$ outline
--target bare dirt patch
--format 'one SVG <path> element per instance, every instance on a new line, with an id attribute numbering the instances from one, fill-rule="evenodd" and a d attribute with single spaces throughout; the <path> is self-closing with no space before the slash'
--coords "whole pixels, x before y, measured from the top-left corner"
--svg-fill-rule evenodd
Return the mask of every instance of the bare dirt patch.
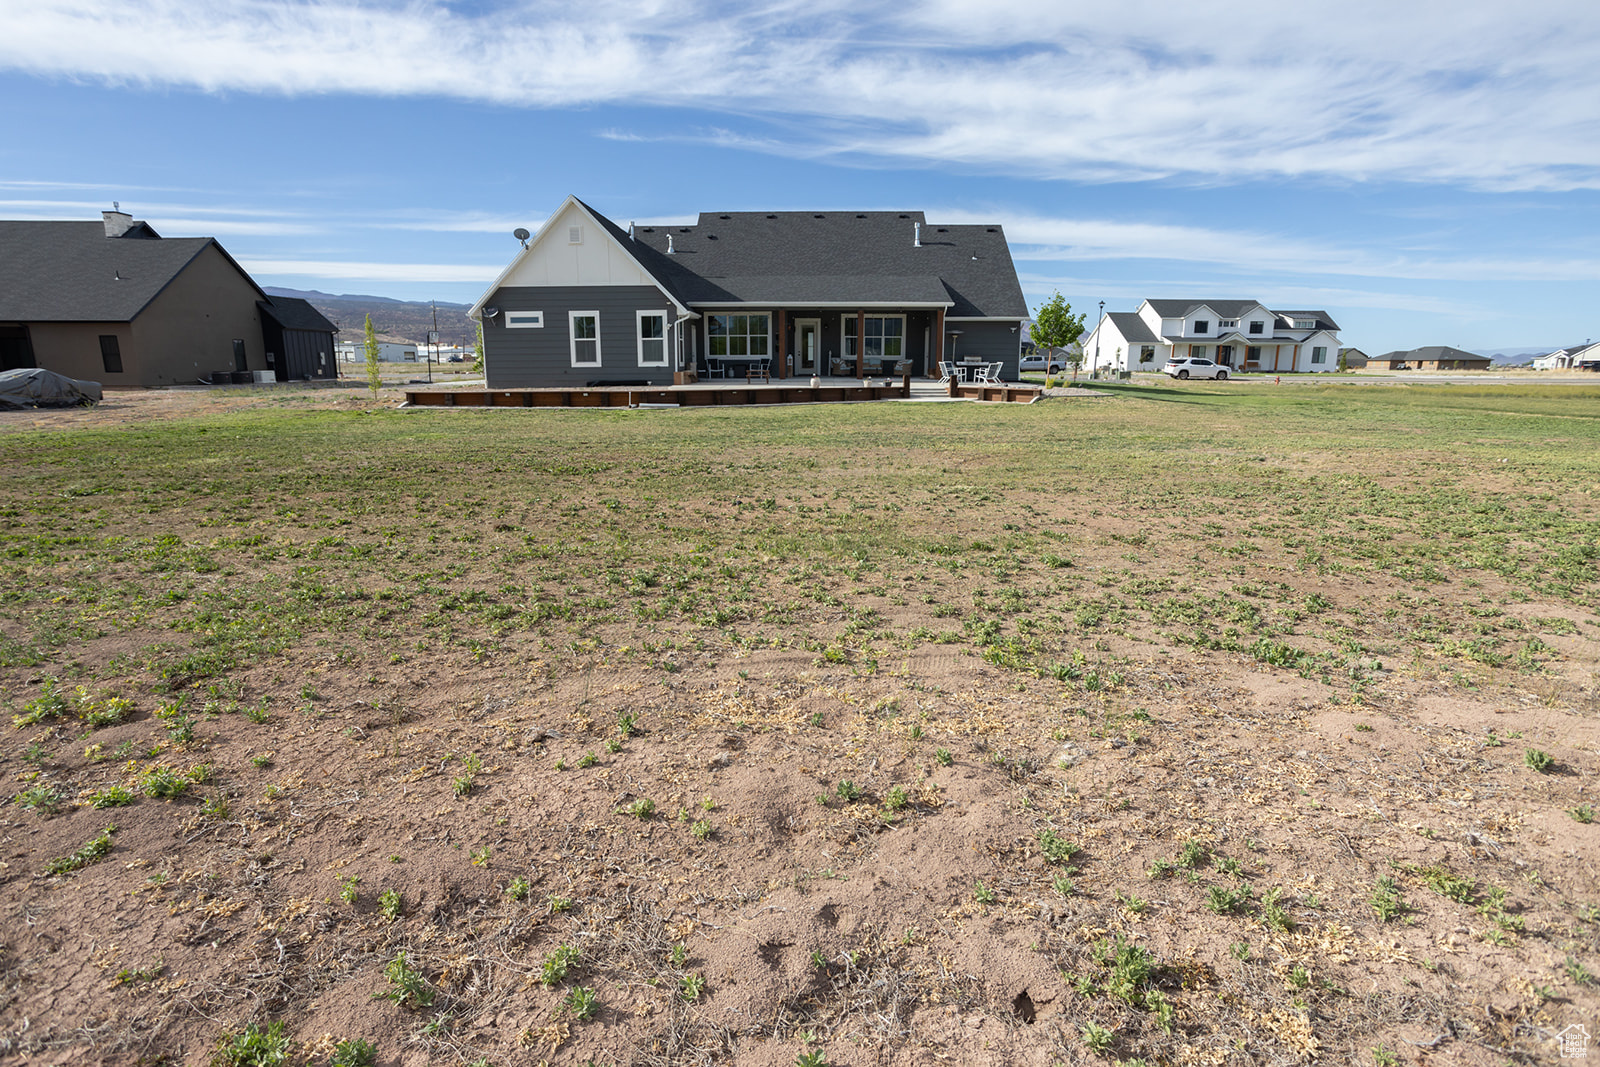
<path id="1" fill-rule="evenodd" d="M 794 473 L 764 443 L 718 453 L 725 474 L 751 482 L 683 490 L 660 479 L 699 479 L 693 454 L 636 453 L 636 467 L 572 444 L 539 451 L 552 422 L 493 451 L 438 421 L 398 423 L 397 434 L 435 436 L 406 460 L 424 474 L 363 489 L 223 480 L 199 464 L 154 477 L 181 507 L 32 447 L 39 430 L 134 432 L 146 422 L 216 430 L 223 416 L 361 409 L 354 397 L 143 395 L 81 412 L 3 416 L 16 462 L 93 488 L 72 530 L 34 510 L 15 466 L 6 501 L 14 579 L 51 588 L 4 614 L 4 691 L 14 716 L 57 691 L 60 711 L 10 731 L 0 761 L 17 801 L 0 811 L 0 1063 L 207 1063 L 253 1027 L 283 1022 L 295 1062 L 330 1063 L 341 1040 L 373 1041 L 379 1063 L 795 1064 L 1058 1063 L 1543 1062 L 1557 1057 L 1561 1028 L 1597 1018 L 1600 826 L 1583 820 L 1600 762 L 1592 657 L 1600 625 L 1584 597 L 1513 601 L 1496 576 L 1473 569 L 1473 585 L 1342 568 L 1272 503 L 1185 498 L 1162 524 L 1113 480 L 1084 493 L 1019 490 L 999 452 L 983 454 L 937 494 L 875 486 L 848 449 Z M 484 469 L 511 453 L 517 473 L 502 498 L 485 488 Z M 71 871 L 48 873 L 113 825 L 108 850 Z M 1283 462 L 1335 479 L 1341 465 L 1298 451 Z M 1172 566 L 1163 553 L 1208 544 L 1205 567 Z M 114 693 L 131 704 L 114 722 L 90 723 Z M 1241 485 L 1279 478 L 1249 465 Z"/>

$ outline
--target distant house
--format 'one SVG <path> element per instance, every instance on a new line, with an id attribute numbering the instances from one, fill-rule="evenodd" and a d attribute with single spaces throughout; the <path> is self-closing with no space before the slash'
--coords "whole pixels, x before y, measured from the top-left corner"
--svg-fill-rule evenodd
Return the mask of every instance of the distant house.
<path id="1" fill-rule="evenodd" d="M 104 212 L 102 221 L 0 221 L 0 369 L 39 366 L 74 378 L 98 380 L 106 386 L 158 386 L 212 379 L 217 375 L 250 375 L 268 369 L 263 308 L 278 306 L 213 238 L 163 238 L 148 224 L 116 210 Z"/>
<path id="2" fill-rule="evenodd" d="M 415 362 L 420 360 L 417 345 L 412 343 L 378 342 L 378 361 L 383 362 Z M 345 362 L 364 362 L 366 358 L 365 348 L 363 342 L 341 342 L 338 346 L 339 359 Z"/>
<path id="3" fill-rule="evenodd" d="M 1339 357 L 1346 369 L 1361 369 L 1367 367 L 1370 358 L 1366 353 L 1358 348 L 1339 348 Z"/>
<path id="4" fill-rule="evenodd" d="M 1367 369 L 1392 370 L 1487 370 L 1492 364 L 1491 358 L 1447 346 L 1428 346 L 1411 350 L 1394 351 L 1368 359 Z"/>
<path id="5" fill-rule="evenodd" d="M 575 197 L 568 197 L 468 313 L 483 324 L 487 386 L 499 388 L 635 383 L 668 384 L 691 373 L 716 377 L 764 370 L 774 378 L 913 374 L 937 377 L 939 360 L 965 357 L 1001 363 L 1003 374 L 1015 377 L 1027 308 L 1000 226 L 928 224 L 921 212 L 702 212 L 694 226 L 619 226 Z"/>
<path id="6" fill-rule="evenodd" d="M 1191 300 L 1145 299 L 1134 313 L 1109 312 L 1080 343 L 1088 370 L 1103 368 L 1120 371 L 1161 370 L 1171 358 L 1206 357 L 1235 370 L 1269 373 L 1326 372 L 1337 370 L 1338 326 L 1324 310 L 1271 310 L 1254 300 Z"/>
<path id="7" fill-rule="evenodd" d="M 275 296 L 257 303 L 261 312 L 267 361 L 277 381 L 335 378 L 338 372 L 334 352 L 334 335 L 339 329 L 304 299 Z"/>
<path id="8" fill-rule="evenodd" d="M 1563 370 L 1578 369 L 1594 371 L 1600 369 L 1600 343 L 1586 343 L 1582 345 L 1576 345 L 1554 351 L 1533 359 L 1532 368 L 1538 370 Z"/>

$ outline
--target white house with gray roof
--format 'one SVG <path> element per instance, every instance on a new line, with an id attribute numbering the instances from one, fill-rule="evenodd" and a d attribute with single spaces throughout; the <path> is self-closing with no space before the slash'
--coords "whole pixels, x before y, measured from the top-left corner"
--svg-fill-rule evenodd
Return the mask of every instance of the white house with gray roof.
<path id="1" fill-rule="evenodd" d="M 1339 347 L 1337 323 L 1323 310 L 1272 310 L 1253 300 L 1209 300 L 1145 299 L 1135 312 L 1109 312 L 1081 342 L 1088 369 L 1103 368 L 1116 371 L 1160 371 L 1171 358 L 1204 357 L 1240 372 L 1280 373 L 1336 371 Z"/>
<path id="2" fill-rule="evenodd" d="M 968 358 L 997 362 L 1014 378 L 1028 309 L 1000 226 L 930 224 L 921 212 L 702 212 L 694 225 L 618 225 L 577 198 L 568 196 L 468 312 L 484 326 L 486 384 L 492 389 L 671 383 L 686 372 L 715 377 L 762 369 L 774 378 L 893 375 L 937 376 L 939 360 Z"/>

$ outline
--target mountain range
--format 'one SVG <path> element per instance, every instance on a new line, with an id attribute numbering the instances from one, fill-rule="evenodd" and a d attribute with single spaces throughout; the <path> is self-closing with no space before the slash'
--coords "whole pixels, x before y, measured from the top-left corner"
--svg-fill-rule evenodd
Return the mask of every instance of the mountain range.
<path id="1" fill-rule="evenodd" d="M 315 290 L 301 290 L 265 285 L 263 290 L 270 295 L 304 299 L 340 328 L 339 341 L 360 341 L 366 319 L 370 315 L 377 340 L 420 344 L 425 342 L 429 331 L 433 329 L 436 315 L 440 344 L 471 346 L 475 338 L 475 324 L 465 315 L 471 305 L 440 301 L 435 303 L 398 300 L 380 296 L 352 294 L 330 294 Z"/>

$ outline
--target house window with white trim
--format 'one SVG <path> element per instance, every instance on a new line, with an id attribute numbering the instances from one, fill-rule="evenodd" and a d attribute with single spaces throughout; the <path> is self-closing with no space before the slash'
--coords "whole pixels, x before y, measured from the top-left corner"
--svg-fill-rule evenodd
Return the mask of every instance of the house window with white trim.
<path id="1" fill-rule="evenodd" d="M 601 365 L 600 337 L 598 327 L 598 311 L 569 311 L 570 345 L 572 367 Z"/>
<path id="2" fill-rule="evenodd" d="M 902 316 L 865 316 L 863 325 L 864 349 L 866 358 L 897 361 L 903 358 L 905 320 Z M 842 351 L 846 360 L 854 360 L 856 355 L 856 341 L 858 333 L 858 318 L 853 315 L 845 315 L 842 320 L 843 345 Z"/>
<path id="3" fill-rule="evenodd" d="M 667 366 L 667 360 L 665 330 L 666 320 L 666 311 L 636 311 L 638 348 L 638 365 L 643 366 Z"/>
<path id="4" fill-rule="evenodd" d="M 1261 354 L 1262 350 L 1261 346 L 1247 346 L 1246 351 L 1247 364 L 1258 364 L 1261 358 Z"/>
<path id="5" fill-rule="evenodd" d="M 1253 320 L 1249 322 L 1248 333 L 1252 335 L 1258 335 L 1264 332 L 1264 320 Z"/>
<path id="6" fill-rule="evenodd" d="M 1238 323 L 1238 319 L 1220 319 L 1218 325 L 1220 330 L 1221 329 L 1237 328 Z"/>
<path id="7" fill-rule="evenodd" d="M 707 315 L 707 328 L 708 356 L 713 357 L 765 357 L 769 355 L 769 316 L 765 314 L 720 314 Z"/>
<path id="8" fill-rule="evenodd" d="M 1299 329 L 1316 329 L 1317 320 L 1313 318 L 1294 318 L 1294 328 Z"/>
<path id="9" fill-rule="evenodd" d="M 1189 349 L 1190 358 L 1206 358 L 1207 354 L 1207 345 L 1191 345 Z"/>
<path id="10" fill-rule="evenodd" d="M 1317 346 L 1312 348 L 1311 364 L 1325 364 L 1327 359 L 1327 347 Z"/>
<path id="11" fill-rule="evenodd" d="M 1209 331 L 1209 320 L 1195 320 L 1193 327 L 1193 333 L 1198 334 L 1207 334 Z"/>
<path id="12" fill-rule="evenodd" d="M 505 324 L 506 328 L 544 328 L 543 311 L 507 311 Z"/>

